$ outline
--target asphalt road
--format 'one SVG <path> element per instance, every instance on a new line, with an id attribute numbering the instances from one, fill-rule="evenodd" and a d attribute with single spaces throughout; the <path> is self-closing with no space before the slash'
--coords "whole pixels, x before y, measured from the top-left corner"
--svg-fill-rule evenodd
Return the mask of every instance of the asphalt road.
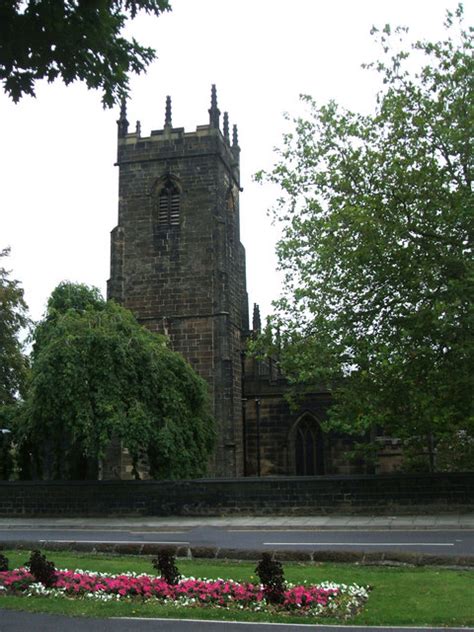
<path id="1" fill-rule="evenodd" d="M 0 610 L 0 632 L 24 632 L 30 630 L 37 632 L 56 632 L 60 631 L 75 632 L 224 632 L 307 632 L 311 629 L 320 632 L 419 632 L 423 630 L 427 632 L 473 632 L 474 628 L 434 628 L 386 627 L 342 626 L 275 624 L 261 624 L 222 622 L 201 621 L 142 619 L 102 619 L 74 618 Z"/>
<path id="2" fill-rule="evenodd" d="M 280 549 L 356 551 L 400 551 L 458 556 L 474 554 L 474 530 L 348 530 L 282 529 L 249 529 L 215 528 L 208 526 L 200 526 L 195 528 L 171 530 L 141 530 L 137 529 L 117 530 L 92 528 L 82 529 L 58 528 L 0 528 L 0 539 L 4 542 L 18 540 L 46 542 L 76 541 L 93 543 L 100 542 L 114 542 L 118 543 L 143 542 L 189 546 L 214 546 L 226 548 L 276 550 Z"/>

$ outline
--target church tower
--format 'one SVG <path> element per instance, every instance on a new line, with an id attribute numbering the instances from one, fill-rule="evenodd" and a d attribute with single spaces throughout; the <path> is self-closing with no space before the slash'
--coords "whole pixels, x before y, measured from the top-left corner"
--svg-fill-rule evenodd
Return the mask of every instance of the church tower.
<path id="1" fill-rule="evenodd" d="M 139 125 L 130 133 L 124 103 L 118 121 L 119 207 L 118 222 L 111 235 L 111 275 L 108 284 L 108 296 L 132 311 L 140 323 L 151 330 L 169 335 L 173 349 L 181 353 L 207 382 L 218 430 L 217 446 L 210 473 L 215 476 L 241 476 L 243 471 L 242 382 L 242 336 L 249 328 L 245 272 L 245 252 L 239 236 L 239 149 L 236 125 L 230 139 L 228 114 L 224 112 L 222 131 L 215 86 L 212 87 L 209 123 L 189 132 L 172 126 L 171 98 L 166 99 L 164 127 L 142 138 Z"/>

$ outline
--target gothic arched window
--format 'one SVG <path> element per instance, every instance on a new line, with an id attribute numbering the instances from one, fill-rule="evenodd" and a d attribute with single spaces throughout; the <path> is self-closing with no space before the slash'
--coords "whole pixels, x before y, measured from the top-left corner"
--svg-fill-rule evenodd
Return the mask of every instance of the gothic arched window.
<path id="1" fill-rule="evenodd" d="M 312 416 L 305 415 L 298 423 L 295 429 L 294 442 L 295 474 L 302 476 L 309 476 L 323 473 L 323 449 L 321 431 L 317 423 Z"/>
<path id="2" fill-rule="evenodd" d="M 157 203 L 157 222 L 159 227 L 174 226 L 178 226 L 180 222 L 180 193 L 179 189 L 172 179 L 168 179 L 159 192 Z"/>

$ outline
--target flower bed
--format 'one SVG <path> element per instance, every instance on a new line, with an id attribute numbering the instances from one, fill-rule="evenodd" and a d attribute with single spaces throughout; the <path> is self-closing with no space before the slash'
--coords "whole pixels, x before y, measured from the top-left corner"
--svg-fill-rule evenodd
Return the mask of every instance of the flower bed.
<path id="1" fill-rule="evenodd" d="M 281 604 L 269 604 L 266 599 L 264 587 L 260 584 L 240 583 L 232 580 L 183 578 L 175 585 L 170 585 L 161 577 L 145 574 L 125 573 L 116 575 L 80 570 L 58 570 L 54 585 L 48 588 L 36 581 L 27 568 L 22 567 L 11 571 L 0 572 L 0 594 L 19 594 L 27 596 L 40 596 L 60 598 L 75 598 L 94 599 L 102 601 L 123 600 L 152 600 L 180 607 L 205 606 L 215 608 L 229 608 L 244 609 L 256 611 L 267 610 L 296 613 L 313 616 L 347 618 L 358 612 L 368 598 L 368 589 L 355 585 L 338 584 L 327 582 L 316 585 L 297 585 L 287 584 Z"/>

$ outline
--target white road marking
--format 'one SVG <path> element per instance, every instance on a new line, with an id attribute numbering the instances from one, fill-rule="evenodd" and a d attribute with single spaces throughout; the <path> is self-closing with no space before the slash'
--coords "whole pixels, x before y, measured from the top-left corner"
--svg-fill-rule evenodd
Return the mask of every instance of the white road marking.
<path id="1" fill-rule="evenodd" d="M 111 541 L 105 540 L 84 540 L 74 540 L 75 543 L 109 544 L 164 544 L 185 545 L 189 545 L 189 541 L 143 541 L 115 540 Z M 39 542 L 54 542 L 58 543 L 63 542 L 71 542 L 71 539 L 43 539 Z"/>
<path id="2" fill-rule="evenodd" d="M 147 531 L 138 531 L 120 528 L 107 528 L 85 529 L 79 527 L 75 528 L 61 527 L 44 528 L 28 527 L 13 527 L 4 529 L 0 528 L 0 532 L 11 532 L 12 530 L 25 531 L 70 531 L 74 533 L 101 533 L 120 532 L 140 534 L 160 533 L 161 534 L 181 534 L 186 532 L 184 531 L 163 531 L 159 529 L 151 529 Z"/>
<path id="3" fill-rule="evenodd" d="M 352 527 L 344 528 L 333 528 L 309 527 L 294 529 L 290 527 L 284 528 L 260 527 L 262 528 L 249 528 L 225 529 L 229 533 L 237 533 L 241 532 L 256 533 L 276 533 L 280 532 L 295 533 L 305 533 L 309 532 L 318 533 L 346 533 L 356 530 Z M 424 531 L 435 532 L 458 532 L 461 530 L 463 533 L 473 531 L 473 529 L 460 529 L 459 527 L 447 528 L 435 528 L 423 529 L 405 527 L 401 528 L 380 529 L 370 528 L 357 528 L 358 532 L 369 533 L 388 533 L 392 534 L 397 533 L 408 533 Z"/>
<path id="4" fill-rule="evenodd" d="M 311 543 L 303 542 L 264 542 L 263 545 L 268 546 L 442 546 L 454 546 L 454 543 L 409 543 L 403 542 L 377 543 L 355 542 L 309 542 Z"/>
<path id="5" fill-rule="evenodd" d="M 151 533 L 168 534 L 181 534 L 186 532 L 184 531 L 163 531 L 155 529 L 147 531 L 142 531 L 128 530 L 125 532 L 132 534 L 146 535 L 150 535 Z"/>

